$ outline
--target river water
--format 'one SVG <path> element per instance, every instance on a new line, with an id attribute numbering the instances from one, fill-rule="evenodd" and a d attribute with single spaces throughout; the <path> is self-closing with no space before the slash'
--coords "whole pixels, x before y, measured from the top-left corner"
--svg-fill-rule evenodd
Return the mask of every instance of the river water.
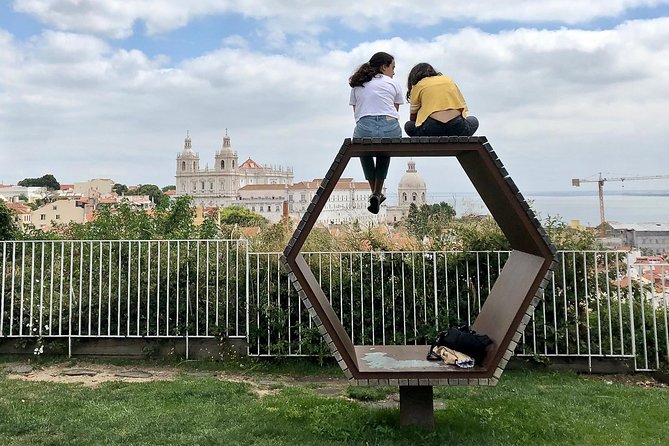
<path id="1" fill-rule="evenodd" d="M 669 223 L 669 195 L 623 195 L 609 194 L 604 196 L 605 217 L 607 221 L 612 221 L 624 223 Z M 546 194 L 534 194 L 526 193 L 525 197 L 542 221 L 549 216 L 561 218 L 564 222 L 568 223 L 572 220 L 579 220 L 582 225 L 595 226 L 600 223 L 599 206 L 599 200 L 597 195 L 560 195 L 556 193 Z M 428 200 L 432 203 L 443 201 L 455 207 L 458 217 L 468 213 L 481 214 L 488 214 L 487 209 L 478 195 L 474 193 L 439 193 L 432 196 L 428 195 Z"/>

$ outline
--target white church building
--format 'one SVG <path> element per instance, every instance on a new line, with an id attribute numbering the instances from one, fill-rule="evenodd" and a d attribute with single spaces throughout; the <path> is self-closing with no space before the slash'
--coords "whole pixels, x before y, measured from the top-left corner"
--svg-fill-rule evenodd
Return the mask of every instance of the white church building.
<path id="1" fill-rule="evenodd" d="M 320 185 L 322 179 L 293 183 L 293 168 L 263 166 L 250 158 L 239 165 L 237 152 L 232 149 L 227 131 L 221 149 L 215 152 L 214 168 L 201 168 L 199 154 L 193 151 L 190 135 L 186 135 L 183 151 L 176 155 L 176 196 L 191 195 L 195 206 L 208 207 L 242 206 L 261 215 L 273 223 L 280 221 L 283 215 L 288 215 L 291 219 L 299 220 L 311 202 Z M 368 183 L 364 181 L 359 182 L 351 178 L 341 178 L 327 202 L 317 222 L 325 226 L 344 224 L 357 222 L 364 226 L 398 222 L 407 215 L 411 204 L 421 205 L 426 203 L 426 183 L 416 170 L 414 160 L 409 160 L 407 170 L 398 184 L 398 205 L 389 207 L 387 202 L 382 204 L 379 214 L 371 214 L 367 209 L 370 192 Z"/>
<path id="2" fill-rule="evenodd" d="M 293 183 L 293 169 L 289 168 L 261 165 L 250 158 L 239 165 L 237 152 L 232 149 L 230 139 L 226 132 L 221 150 L 216 151 L 214 159 L 214 167 L 210 168 L 208 164 L 201 168 L 199 153 L 193 151 L 190 135 L 186 135 L 183 151 L 177 154 L 176 163 L 176 196 L 191 195 L 196 206 L 221 207 L 232 205 L 238 198 L 240 189 L 247 185 L 287 185 Z"/>

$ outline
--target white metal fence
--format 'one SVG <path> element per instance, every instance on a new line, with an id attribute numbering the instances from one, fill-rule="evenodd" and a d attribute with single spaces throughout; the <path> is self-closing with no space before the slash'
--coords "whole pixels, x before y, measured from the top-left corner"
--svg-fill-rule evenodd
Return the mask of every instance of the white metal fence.
<path id="1" fill-rule="evenodd" d="M 246 242 L 238 240 L 157 240 L 149 241 L 1 241 L 0 338 L 68 338 L 119 338 L 238 337 L 248 339 L 250 356 L 328 354 L 279 262 L 280 253 L 249 252 Z M 509 254 L 505 252 L 347 252 L 304 254 L 338 316 L 356 344 L 390 344 L 423 343 L 448 326 L 472 323 Z M 633 359 L 637 370 L 652 370 L 669 361 L 668 303 L 669 265 L 631 265 L 627 253 L 614 251 L 560 251 L 550 281 L 516 352 L 517 356 L 616 357 Z"/>
<path id="2" fill-rule="evenodd" d="M 222 334 L 229 336 L 246 336 L 245 310 L 247 298 L 246 242 L 235 240 L 187 241 L 19 241 L 1 242 L 0 249 L 2 253 L 1 269 L 0 334 L 4 337 L 206 337 Z"/>

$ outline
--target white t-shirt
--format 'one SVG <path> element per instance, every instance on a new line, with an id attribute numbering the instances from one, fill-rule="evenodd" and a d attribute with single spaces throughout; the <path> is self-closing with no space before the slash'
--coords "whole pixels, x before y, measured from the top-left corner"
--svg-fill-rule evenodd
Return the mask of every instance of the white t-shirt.
<path id="1" fill-rule="evenodd" d="M 355 106 L 354 116 L 356 123 L 361 117 L 368 116 L 391 116 L 399 119 L 399 114 L 395 107 L 395 104 L 404 104 L 404 99 L 400 85 L 392 78 L 382 74 L 378 74 L 373 78 L 362 86 L 358 86 L 351 89 L 350 100 L 349 105 Z"/>

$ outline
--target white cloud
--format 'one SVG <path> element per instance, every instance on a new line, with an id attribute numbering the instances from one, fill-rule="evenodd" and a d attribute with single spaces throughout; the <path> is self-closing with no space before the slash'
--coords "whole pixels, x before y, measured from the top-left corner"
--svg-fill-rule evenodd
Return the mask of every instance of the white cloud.
<path id="1" fill-rule="evenodd" d="M 481 119 L 481 134 L 486 134 L 522 189 L 566 189 L 571 177 L 583 177 L 599 171 L 625 171 L 632 162 L 640 173 L 655 174 L 666 154 L 663 118 L 669 103 L 665 90 L 669 82 L 669 18 L 628 22 L 610 30 L 601 31 L 520 29 L 493 35 L 470 27 L 432 40 L 404 40 L 399 38 L 363 43 L 349 50 L 329 49 L 306 37 L 292 55 L 271 55 L 234 46 L 235 41 L 225 42 L 226 47 L 174 64 L 162 57 L 152 58 L 140 51 L 115 49 L 99 38 L 74 33 L 47 31 L 26 42 L 15 41 L 10 34 L 0 31 L 0 163 L 0 178 L 7 182 L 51 172 L 67 183 L 100 176 L 128 183 L 172 184 L 175 153 L 180 150 L 186 129 L 190 129 L 195 149 L 200 152 L 203 164 L 212 161 L 226 127 L 241 158 L 252 157 L 258 162 L 293 166 L 298 180 L 322 176 L 343 139 L 352 133 L 353 120 L 348 101 L 347 78 L 355 68 L 377 50 L 389 51 L 397 57 L 397 78 L 403 85 L 410 67 L 423 59 L 457 80 L 473 113 Z M 441 163 L 418 162 L 427 182 L 440 190 L 462 190 L 466 180 L 455 168 L 445 176 Z M 392 163 L 389 184 L 395 183 L 407 166 L 402 160 Z M 351 165 L 346 174 L 362 178 L 357 165 Z M 405 105 L 400 111 L 404 119 L 409 114 Z"/>
<path id="2" fill-rule="evenodd" d="M 233 48 L 247 49 L 249 45 L 247 40 L 242 36 L 235 34 L 224 38 L 222 42 L 223 46 Z"/>
<path id="3" fill-rule="evenodd" d="M 647 6 L 651 7 L 669 3 L 667 0 L 552 0 L 546 1 L 524 0 L 488 0 L 473 2 L 463 2 L 459 0 L 444 0 L 437 2 L 408 2 L 404 0 L 369 0 L 354 2 L 347 0 L 326 1 L 296 0 L 269 1 L 261 0 L 163 0 L 159 2 L 152 0 L 14 0 L 15 9 L 32 15 L 44 23 L 61 30 L 91 33 L 122 39 L 131 35 L 136 21 L 143 21 L 149 34 L 168 32 L 186 25 L 193 19 L 209 15 L 233 13 L 267 23 L 269 37 L 282 33 L 291 34 L 318 33 L 324 29 L 328 21 L 336 21 L 344 26 L 359 30 L 372 30 L 387 29 L 392 25 L 404 25 L 411 24 L 434 25 L 446 20 L 460 20 L 478 23 L 500 20 L 524 23 L 537 22 L 584 23 L 598 18 L 619 16 L 629 9 Z"/>

